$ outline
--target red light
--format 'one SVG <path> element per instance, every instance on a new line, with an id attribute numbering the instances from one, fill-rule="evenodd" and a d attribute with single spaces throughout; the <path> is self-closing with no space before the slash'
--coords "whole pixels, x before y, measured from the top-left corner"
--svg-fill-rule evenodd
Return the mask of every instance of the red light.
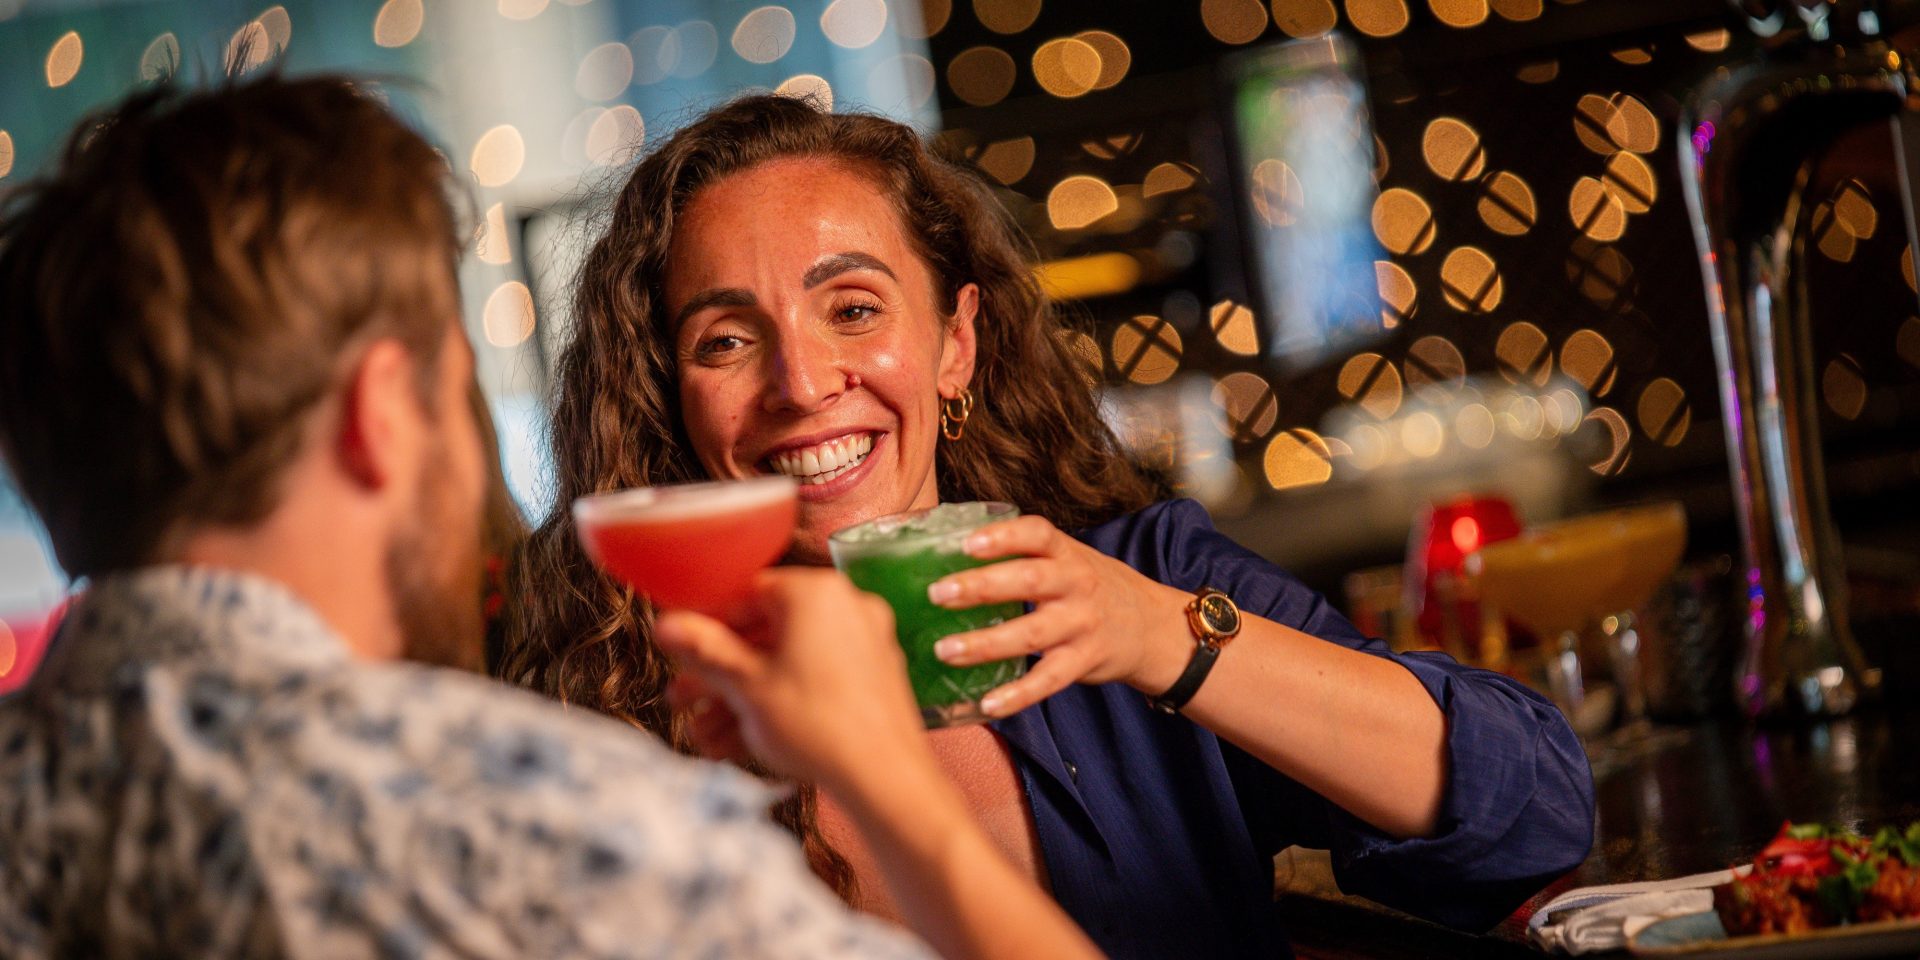
<path id="1" fill-rule="evenodd" d="M 1455 519 L 1450 528 L 1450 534 L 1453 544 L 1462 555 L 1471 554 L 1481 545 L 1481 530 L 1476 520 L 1469 516 L 1462 516 Z"/>

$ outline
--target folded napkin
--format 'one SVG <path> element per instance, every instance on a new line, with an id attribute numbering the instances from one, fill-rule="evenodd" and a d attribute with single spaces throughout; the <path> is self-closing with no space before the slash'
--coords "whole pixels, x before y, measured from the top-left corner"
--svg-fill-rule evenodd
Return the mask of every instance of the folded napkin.
<path id="1" fill-rule="evenodd" d="M 1736 873 L 1731 869 L 1665 880 L 1588 887 L 1571 890 L 1540 906 L 1528 923 L 1530 937 L 1541 949 L 1577 954 L 1624 948 L 1629 938 L 1657 920 L 1709 911 L 1713 906 L 1711 888 L 1731 881 Z"/>

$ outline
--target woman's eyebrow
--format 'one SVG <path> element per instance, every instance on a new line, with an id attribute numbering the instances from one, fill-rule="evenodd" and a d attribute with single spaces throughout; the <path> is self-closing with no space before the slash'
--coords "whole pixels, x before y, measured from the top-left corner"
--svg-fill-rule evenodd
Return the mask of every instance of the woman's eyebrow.
<path id="1" fill-rule="evenodd" d="M 709 306 L 750 307 L 757 305 L 757 300 L 751 291 L 741 288 L 710 288 L 694 295 L 675 313 L 673 326 L 676 329 L 695 313 Z"/>
<path id="2" fill-rule="evenodd" d="M 858 269 L 867 269 L 879 272 L 897 281 L 897 276 L 883 261 L 867 253 L 856 251 L 848 251 L 824 257 L 808 269 L 802 277 L 803 286 L 810 289 L 846 272 Z"/>

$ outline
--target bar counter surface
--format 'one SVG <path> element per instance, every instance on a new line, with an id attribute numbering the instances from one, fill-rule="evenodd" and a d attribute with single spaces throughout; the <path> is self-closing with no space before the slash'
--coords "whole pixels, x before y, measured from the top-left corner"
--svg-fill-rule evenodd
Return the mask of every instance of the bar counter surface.
<path id="1" fill-rule="evenodd" d="M 1725 868 L 1750 859 L 1787 820 L 1838 823 L 1867 831 L 1920 817 L 1920 710 L 1886 708 L 1839 719 L 1753 727 L 1728 722 L 1686 727 L 1656 726 L 1639 742 L 1596 752 L 1597 838 L 1588 859 L 1576 870 L 1540 893 L 1494 930 L 1482 936 L 1460 934 L 1356 898 L 1341 896 L 1333 886 L 1324 857 L 1283 854 L 1276 868 L 1280 907 L 1301 958 L 1541 957 L 1526 939 L 1525 924 L 1537 906 L 1571 887 L 1661 879 Z"/>

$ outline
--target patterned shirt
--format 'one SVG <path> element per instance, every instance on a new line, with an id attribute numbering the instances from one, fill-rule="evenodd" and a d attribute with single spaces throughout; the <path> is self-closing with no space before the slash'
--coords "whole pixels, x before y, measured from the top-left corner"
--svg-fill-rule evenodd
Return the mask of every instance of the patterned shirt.
<path id="1" fill-rule="evenodd" d="M 412 664 L 357 660 L 315 613 L 274 582 L 204 569 L 163 566 L 100 580 L 74 608 L 32 684 L 0 706 L 0 956 L 25 960 L 57 956 L 518 957 L 924 957 L 926 949 L 903 933 L 849 912 L 809 875 L 795 842 L 765 820 L 771 792 L 736 770 L 686 759 L 611 719 L 572 711 L 474 675 Z"/>

